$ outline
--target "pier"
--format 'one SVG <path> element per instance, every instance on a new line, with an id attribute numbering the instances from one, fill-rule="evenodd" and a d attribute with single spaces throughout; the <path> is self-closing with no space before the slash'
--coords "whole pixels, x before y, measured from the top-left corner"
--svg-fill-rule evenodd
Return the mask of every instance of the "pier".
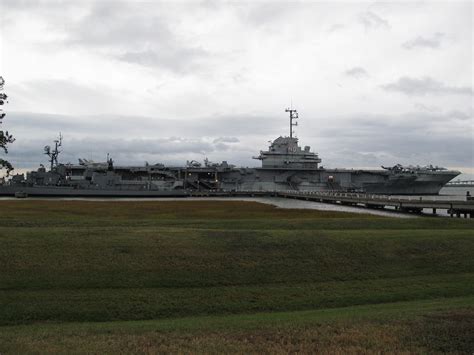
<path id="1" fill-rule="evenodd" d="M 420 213 L 425 209 L 431 209 L 432 214 L 436 215 L 438 210 L 445 210 L 452 217 L 474 217 L 474 200 L 469 199 L 465 201 L 449 200 L 429 200 L 428 198 L 408 196 L 403 198 L 384 195 L 367 194 L 359 193 L 329 192 L 307 192 L 289 191 L 287 192 L 279 192 L 276 194 L 280 197 L 299 199 L 302 200 L 362 207 L 380 209 L 390 207 L 397 211 L 412 213 Z"/>
<path id="2" fill-rule="evenodd" d="M 446 184 L 445 187 L 474 187 L 474 180 L 454 180 L 456 181 L 451 181 Z"/>
<path id="3" fill-rule="evenodd" d="M 467 218 L 474 218 L 474 198 L 467 196 L 466 201 L 458 200 L 434 200 L 427 197 L 417 196 L 397 197 L 385 195 L 358 193 L 332 192 L 328 191 L 320 192 L 296 191 L 288 190 L 290 191 L 235 191 L 231 192 L 217 191 L 209 191 L 191 192 L 186 196 L 193 197 L 278 197 L 295 199 L 323 203 L 336 204 L 357 207 L 375 209 L 385 209 L 400 212 L 420 214 L 425 209 L 429 209 L 434 216 L 440 211 L 445 211 L 450 217 Z"/>

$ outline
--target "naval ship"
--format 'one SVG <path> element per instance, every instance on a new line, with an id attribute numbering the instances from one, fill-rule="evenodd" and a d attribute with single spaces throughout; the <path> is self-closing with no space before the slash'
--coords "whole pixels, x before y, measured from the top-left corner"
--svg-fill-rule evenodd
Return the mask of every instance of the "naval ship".
<path id="1" fill-rule="evenodd" d="M 145 197 L 185 196 L 194 191 L 218 191 L 222 192 L 253 191 L 344 191 L 394 195 L 436 195 L 445 184 L 461 173 L 434 166 L 407 166 L 397 165 L 376 170 L 358 169 L 327 169 L 320 166 L 321 158 L 308 146 L 300 147 L 298 139 L 294 135 L 294 128 L 297 124 L 298 112 L 293 109 L 285 109 L 289 116 L 289 136 L 281 136 L 272 141 L 267 150 L 262 150 L 254 159 L 261 160 L 261 166 L 253 168 L 237 167 L 226 162 L 213 163 L 206 159 L 202 164 L 196 161 L 189 161 L 183 166 L 166 166 L 162 164 L 134 166 L 124 166 L 116 165 L 111 157 L 107 156 L 106 162 L 98 163 L 80 158 L 76 164 L 58 162 L 62 140 L 61 134 L 52 147 L 46 145 L 44 153 L 48 156 L 49 168 L 41 165 L 39 169 L 25 174 L 17 174 L 0 184 L 0 196 L 38 196 Z"/>

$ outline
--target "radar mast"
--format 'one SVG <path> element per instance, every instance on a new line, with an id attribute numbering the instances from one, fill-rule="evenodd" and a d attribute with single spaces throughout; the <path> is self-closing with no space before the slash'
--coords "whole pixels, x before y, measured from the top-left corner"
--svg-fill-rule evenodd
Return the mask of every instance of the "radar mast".
<path id="1" fill-rule="evenodd" d="M 290 138 L 293 138 L 294 132 L 293 127 L 298 125 L 297 121 L 296 121 L 298 118 L 298 113 L 296 109 L 288 108 L 284 111 L 287 112 L 289 112 L 290 121 Z"/>
<path id="2" fill-rule="evenodd" d="M 59 149 L 62 145 L 62 136 L 60 132 L 58 139 L 54 140 L 55 145 L 53 150 L 50 146 L 45 146 L 44 149 L 45 153 L 44 154 L 48 155 L 50 164 L 51 170 L 58 165 L 58 157 L 61 151 Z"/>

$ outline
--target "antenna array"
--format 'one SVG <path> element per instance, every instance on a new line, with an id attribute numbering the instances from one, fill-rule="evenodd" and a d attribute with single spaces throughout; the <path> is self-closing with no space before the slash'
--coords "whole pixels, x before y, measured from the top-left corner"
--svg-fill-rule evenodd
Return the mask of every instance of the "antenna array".
<path id="1" fill-rule="evenodd" d="M 45 154 L 49 156 L 49 160 L 52 172 L 53 168 L 58 166 L 58 157 L 61 152 L 58 148 L 62 146 L 62 136 L 60 132 L 58 139 L 54 140 L 55 145 L 53 149 L 52 150 L 50 146 L 45 146 L 44 148 Z"/>
<path id="2" fill-rule="evenodd" d="M 298 125 L 298 124 L 296 120 L 298 119 L 298 113 L 296 109 L 288 108 L 284 111 L 286 112 L 289 112 L 290 120 L 290 138 L 292 138 L 294 134 L 293 126 L 294 127 Z"/>

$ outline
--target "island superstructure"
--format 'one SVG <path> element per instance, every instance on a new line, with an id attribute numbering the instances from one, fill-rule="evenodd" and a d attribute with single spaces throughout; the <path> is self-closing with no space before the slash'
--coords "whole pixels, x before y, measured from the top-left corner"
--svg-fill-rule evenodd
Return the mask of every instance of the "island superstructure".
<path id="1" fill-rule="evenodd" d="M 0 187 L 0 195 L 13 195 L 19 192 L 32 196 L 130 196 L 145 197 L 186 195 L 186 191 L 286 191 L 353 191 L 378 194 L 413 195 L 435 195 L 449 181 L 461 173 L 434 166 L 413 166 L 405 167 L 398 164 L 392 167 L 374 170 L 358 169 L 327 169 L 320 166 L 322 159 L 307 146 L 301 147 L 298 139 L 294 135 L 293 127 L 297 125 L 298 113 L 295 109 L 285 109 L 289 114 L 289 136 L 281 136 L 273 140 L 267 150 L 263 150 L 254 158 L 261 161 L 261 166 L 255 168 L 237 167 L 224 161 L 220 163 L 212 163 L 205 159 L 203 164 L 195 161 L 189 161 L 183 166 L 166 166 L 162 164 L 123 166 L 118 165 L 108 156 L 106 162 L 97 163 L 84 159 L 79 159 L 77 164 L 57 162 L 63 137 L 55 141 L 55 148 L 45 147 L 45 153 L 49 158 L 49 170 L 42 166 L 37 170 L 25 174 L 18 174 Z"/>

